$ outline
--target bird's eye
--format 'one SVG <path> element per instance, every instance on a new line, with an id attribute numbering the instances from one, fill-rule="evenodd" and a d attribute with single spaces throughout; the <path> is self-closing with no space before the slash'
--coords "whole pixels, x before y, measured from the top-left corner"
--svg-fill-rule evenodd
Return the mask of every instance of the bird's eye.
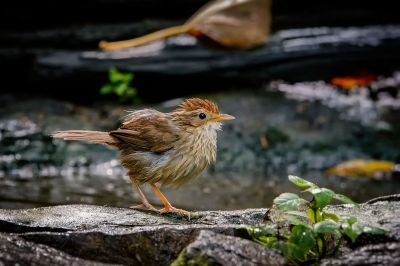
<path id="1" fill-rule="evenodd" d="M 202 113 L 200 113 L 199 116 L 200 119 L 205 119 L 206 118 L 206 114 Z"/>

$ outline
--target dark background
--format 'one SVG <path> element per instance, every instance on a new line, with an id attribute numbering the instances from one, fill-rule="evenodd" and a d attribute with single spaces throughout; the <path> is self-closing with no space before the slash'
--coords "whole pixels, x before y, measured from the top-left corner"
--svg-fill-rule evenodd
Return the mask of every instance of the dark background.
<path id="1" fill-rule="evenodd" d="M 74 51 L 95 50 L 100 39 L 117 40 L 135 37 L 162 28 L 182 23 L 207 1 L 199 0 L 184 1 L 180 0 L 161 1 L 155 0 L 120 0 L 46 1 L 20 1 L 4 1 L 0 10 L 0 71 L 3 92 L 17 92 L 43 94 L 75 101 L 90 102 L 98 97 L 98 88 L 107 81 L 107 67 L 94 70 L 83 67 L 78 69 L 49 68 L 40 63 L 41 58 L 62 51 L 70 52 Z M 351 26 L 396 24 L 400 22 L 398 3 L 394 1 L 359 1 L 353 0 L 319 1 L 309 0 L 303 1 L 275 0 L 272 7 L 273 19 L 272 25 L 273 31 L 296 28 L 326 26 Z M 249 87 L 274 78 L 281 78 L 299 80 L 310 78 L 309 76 L 301 76 L 285 69 L 279 69 L 261 77 L 246 77 L 247 69 L 233 75 L 221 77 L 216 72 L 191 76 L 142 73 L 136 77 L 135 84 L 142 96 L 149 101 L 155 101 L 205 90 L 204 82 L 213 82 L 216 86 L 207 90 L 224 89 L 235 87 Z M 378 72 L 386 72 L 393 69 L 393 62 L 398 59 L 394 57 L 392 63 L 385 58 L 370 62 L 366 65 Z M 358 63 L 356 70 L 346 63 L 330 67 L 330 73 L 318 73 L 322 79 L 339 74 L 341 70 L 361 71 Z M 300 64 L 301 68 L 308 73 L 319 71 L 319 67 L 312 67 L 308 70 Z M 162 88 L 168 87 L 168 94 Z M 254 73 L 256 66 L 249 71 Z M 298 70 L 299 65 L 292 66 Z M 159 93 L 153 94 L 156 89 Z"/>

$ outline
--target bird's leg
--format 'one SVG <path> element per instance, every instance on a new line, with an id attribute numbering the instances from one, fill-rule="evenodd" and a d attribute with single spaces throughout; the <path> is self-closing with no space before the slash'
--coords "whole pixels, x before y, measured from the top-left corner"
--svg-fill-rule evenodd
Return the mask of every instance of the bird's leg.
<path id="1" fill-rule="evenodd" d="M 140 187 L 140 185 L 136 178 L 134 176 L 130 176 L 130 178 L 136 189 L 140 197 L 142 204 L 132 206 L 129 208 L 140 209 L 145 209 L 159 212 L 158 211 L 154 206 L 150 204 L 142 191 Z"/>
<path id="2" fill-rule="evenodd" d="M 164 205 L 164 208 L 160 209 L 160 213 L 176 213 L 187 216 L 190 220 L 191 213 L 185 210 L 180 209 L 173 207 L 167 199 L 156 185 L 157 184 L 151 183 L 150 185 L 156 194 L 160 199 Z"/>

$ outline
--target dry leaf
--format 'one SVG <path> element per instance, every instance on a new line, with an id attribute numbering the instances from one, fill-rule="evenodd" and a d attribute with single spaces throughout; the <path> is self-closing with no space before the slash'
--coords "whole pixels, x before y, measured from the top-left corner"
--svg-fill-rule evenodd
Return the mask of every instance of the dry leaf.
<path id="1" fill-rule="evenodd" d="M 330 175 L 350 176 L 351 177 L 365 176 L 373 178 L 377 174 L 387 173 L 391 172 L 395 170 L 395 163 L 388 161 L 373 160 L 353 159 L 355 160 L 350 160 L 339 164 L 327 170 L 326 173 Z"/>
<path id="2" fill-rule="evenodd" d="M 200 38 L 205 36 L 220 45 L 227 48 L 236 48 L 240 49 L 251 48 L 264 44 L 267 40 L 270 34 L 271 16 L 271 0 L 216 0 L 205 5 L 190 18 L 185 24 L 165 29 L 140 37 L 126 41 L 108 42 L 102 41 L 99 46 L 105 50 L 121 49 L 143 45 L 149 42 L 161 39 L 178 34 L 187 33 Z"/>
<path id="3" fill-rule="evenodd" d="M 372 74 L 367 74 L 369 75 L 354 76 L 350 76 L 338 77 L 334 78 L 331 80 L 331 84 L 340 87 L 344 89 L 351 89 L 357 87 L 363 86 L 364 87 L 368 86 L 373 82 L 377 80 L 377 76 Z"/>

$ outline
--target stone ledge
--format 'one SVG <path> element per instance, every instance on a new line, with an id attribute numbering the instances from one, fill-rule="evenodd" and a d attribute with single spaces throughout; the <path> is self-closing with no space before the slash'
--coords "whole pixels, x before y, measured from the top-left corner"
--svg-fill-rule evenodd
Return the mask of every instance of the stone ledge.
<path id="1" fill-rule="evenodd" d="M 15 243 L 20 243 L 26 251 L 13 258 L 15 263 L 21 262 L 30 256 L 44 257 L 43 261 L 49 260 L 53 265 L 65 265 L 72 261 L 82 260 L 84 265 L 89 265 L 105 263 L 131 265 L 168 265 L 176 259 L 185 246 L 187 254 L 200 254 L 217 263 L 224 261 L 230 264 L 238 264 L 238 259 L 250 266 L 265 263 L 265 259 L 272 256 L 270 251 L 252 242 L 234 236 L 234 229 L 240 224 L 255 224 L 262 223 L 267 209 L 252 209 L 233 211 L 207 211 L 194 213 L 194 218 L 188 221 L 177 216 L 164 216 L 130 209 L 84 205 L 66 205 L 61 206 L 16 210 L 0 210 L 0 227 L 2 243 L 0 247 L 0 262 L 10 263 L 10 256 L 6 256 L 14 247 Z M 360 205 L 360 209 L 344 205 L 331 206 L 330 211 L 340 214 L 350 214 L 355 216 L 364 224 L 383 227 L 389 231 L 389 236 L 379 239 L 365 238 L 358 245 L 348 249 L 348 253 L 339 258 L 324 261 L 325 265 L 355 265 L 360 261 L 359 257 L 385 254 L 385 261 L 391 264 L 399 261 L 399 253 L 390 251 L 400 242 L 400 226 L 398 222 L 400 215 L 400 202 L 393 195 L 388 202 L 384 198 Z M 260 256 L 258 261 L 249 259 L 256 246 L 265 251 L 265 256 Z M 50 261 L 52 254 L 60 253 L 58 262 Z M 277 253 L 280 262 L 275 265 L 282 265 L 286 262 Z M 212 245 L 203 245 L 206 238 Z M 237 250 L 229 254 L 222 251 L 229 250 Z"/>

